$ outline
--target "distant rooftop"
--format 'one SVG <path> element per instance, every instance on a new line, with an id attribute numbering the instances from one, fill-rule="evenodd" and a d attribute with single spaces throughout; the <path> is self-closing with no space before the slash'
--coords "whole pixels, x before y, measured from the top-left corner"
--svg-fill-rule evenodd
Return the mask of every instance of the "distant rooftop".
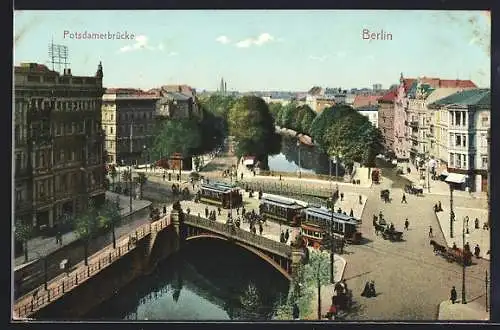
<path id="1" fill-rule="evenodd" d="M 460 91 L 439 100 L 429 105 L 430 108 L 434 108 L 444 106 L 472 106 L 487 107 L 491 107 L 491 89 L 477 89 L 472 89 L 468 90 Z"/>

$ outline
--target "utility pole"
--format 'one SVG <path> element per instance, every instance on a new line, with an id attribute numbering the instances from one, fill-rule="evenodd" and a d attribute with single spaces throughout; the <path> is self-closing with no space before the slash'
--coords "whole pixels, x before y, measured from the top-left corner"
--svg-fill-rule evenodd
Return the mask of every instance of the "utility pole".
<path id="1" fill-rule="evenodd" d="M 334 272 L 334 263 L 335 243 L 336 245 L 333 229 L 334 214 L 333 195 L 332 198 L 332 203 L 331 216 L 329 228 L 330 240 L 331 240 L 330 259 L 330 283 L 334 284 L 335 283 Z"/>
<path id="2" fill-rule="evenodd" d="M 466 298 L 465 285 L 466 265 L 466 260 L 465 241 L 465 219 L 463 219 L 462 237 L 463 241 L 462 250 L 463 259 L 462 272 L 462 304 L 467 304 Z"/>
<path id="3" fill-rule="evenodd" d="M 321 286 L 320 269 L 321 265 L 320 262 L 317 262 L 317 277 L 318 295 L 318 305 L 317 312 L 318 320 L 321 320 Z"/>
<path id="4" fill-rule="evenodd" d="M 490 311 L 489 310 L 488 301 L 488 272 L 486 269 L 485 284 L 485 290 L 486 296 L 485 294 L 486 300 L 486 312 Z"/>
<path id="5" fill-rule="evenodd" d="M 449 183 L 450 191 L 450 238 L 452 238 L 454 237 L 453 228 L 454 217 L 453 206 L 453 190 L 452 183 Z"/>

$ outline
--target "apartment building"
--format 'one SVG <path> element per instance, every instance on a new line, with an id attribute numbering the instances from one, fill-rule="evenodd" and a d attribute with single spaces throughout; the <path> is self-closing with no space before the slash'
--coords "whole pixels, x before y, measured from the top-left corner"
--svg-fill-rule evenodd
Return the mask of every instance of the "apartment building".
<path id="1" fill-rule="evenodd" d="M 100 62 L 95 76 L 76 76 L 71 73 L 71 69 L 64 69 L 63 74 L 49 69 L 44 65 L 33 63 L 25 63 L 14 67 L 14 144 L 13 149 L 15 185 L 14 192 L 15 205 L 14 214 L 15 220 L 32 225 L 37 233 L 47 232 L 56 226 L 62 228 L 69 223 L 68 219 L 87 207 L 89 199 L 93 199 L 98 206 L 105 200 L 104 177 L 104 136 L 101 128 L 100 113 L 103 91 L 102 84 L 103 70 Z"/>
<path id="2" fill-rule="evenodd" d="M 448 116 L 447 123 L 447 152 L 448 156 L 447 163 L 447 172 L 459 174 L 463 184 L 462 188 L 467 187 L 476 192 L 487 191 L 488 183 L 488 164 L 489 154 L 488 131 L 490 129 L 491 101 L 491 91 L 488 89 L 472 89 L 454 93 L 449 96 L 439 100 L 429 105 L 430 108 L 440 111 L 440 117 L 445 110 Z"/>

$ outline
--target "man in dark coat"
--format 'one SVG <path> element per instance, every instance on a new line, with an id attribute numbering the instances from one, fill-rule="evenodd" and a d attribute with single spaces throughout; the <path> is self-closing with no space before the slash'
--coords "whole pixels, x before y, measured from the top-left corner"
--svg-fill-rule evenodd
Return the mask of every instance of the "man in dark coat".
<path id="1" fill-rule="evenodd" d="M 351 208 L 349 216 L 352 217 L 354 216 L 353 211 L 353 209 Z"/>
<path id="2" fill-rule="evenodd" d="M 374 281 L 372 280 L 369 285 L 369 297 L 376 297 L 376 293 Z"/>
<path id="3" fill-rule="evenodd" d="M 289 238 L 289 231 L 287 228 L 284 235 L 285 241 L 286 242 L 287 242 Z"/>
<path id="4" fill-rule="evenodd" d="M 406 229 L 408 232 L 409 226 L 409 222 L 407 217 L 404 224 L 405 231 Z"/>
<path id="5" fill-rule="evenodd" d="M 292 312 L 293 316 L 293 317 L 294 320 L 298 320 L 300 316 L 300 313 L 299 308 L 297 304 L 298 303 L 294 303 Z"/>
<path id="6" fill-rule="evenodd" d="M 457 293 L 455 287 L 456 286 L 453 286 L 450 293 L 450 300 L 452 301 L 453 305 L 457 299 Z"/>
<path id="7" fill-rule="evenodd" d="M 208 207 L 205 207 L 205 217 L 208 218 L 209 212 Z"/>
<path id="8" fill-rule="evenodd" d="M 476 244 L 474 251 L 474 256 L 475 254 L 476 258 L 479 258 L 480 254 L 480 249 L 478 244 Z"/>
<path id="9" fill-rule="evenodd" d="M 361 296 L 365 297 L 369 297 L 370 289 L 370 283 L 368 282 L 366 282 L 363 292 L 362 291 Z"/>

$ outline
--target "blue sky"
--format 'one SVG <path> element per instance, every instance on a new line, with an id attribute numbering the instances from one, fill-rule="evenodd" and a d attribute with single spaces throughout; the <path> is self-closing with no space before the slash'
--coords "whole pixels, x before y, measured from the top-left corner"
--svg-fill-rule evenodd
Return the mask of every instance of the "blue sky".
<path id="1" fill-rule="evenodd" d="M 401 71 L 406 77 L 431 76 L 446 79 L 471 79 L 480 87 L 490 87 L 490 47 L 491 31 L 488 13 L 475 11 L 324 11 L 275 11 L 269 10 L 249 11 L 30 11 L 14 12 L 14 61 L 16 65 L 22 62 L 35 62 L 48 64 L 48 46 L 51 41 L 68 46 L 72 71 L 76 75 L 94 74 L 99 60 L 103 63 L 105 87 L 132 87 L 148 89 L 166 84 L 186 83 L 198 89 L 216 90 L 222 76 L 227 81 L 229 90 L 285 90 L 304 91 L 313 86 L 353 88 L 370 87 L 375 83 L 381 83 L 385 89 L 398 81 Z M 94 40 L 72 39 L 64 36 L 64 31 L 98 33 L 127 32 L 136 36 L 136 40 Z M 392 40 L 364 40 L 362 36 L 363 28 L 373 32 L 385 31 L 392 34 Z"/>

